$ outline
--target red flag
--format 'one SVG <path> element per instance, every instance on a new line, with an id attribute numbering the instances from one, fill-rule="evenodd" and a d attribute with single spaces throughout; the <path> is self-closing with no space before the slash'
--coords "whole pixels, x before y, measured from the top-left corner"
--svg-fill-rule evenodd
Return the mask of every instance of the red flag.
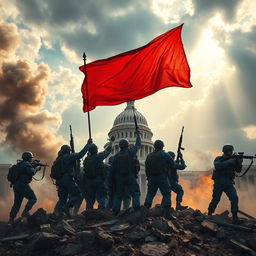
<path id="1" fill-rule="evenodd" d="M 190 70 L 183 47 L 181 39 L 181 35 L 182 25 L 177 27 L 159 36 L 151 41 L 146 45 L 136 49 L 105 59 L 95 61 L 86 65 L 86 73 L 83 65 L 79 69 L 87 75 L 88 95 L 86 93 L 86 78 L 85 78 L 81 89 L 83 96 L 84 104 L 83 108 L 84 112 L 90 111 L 99 105 L 116 105 L 125 102 L 139 99 L 152 94 L 161 89 L 168 87 L 183 87 L 187 88 L 192 87 L 190 80 Z M 88 108 L 86 98 L 89 97 L 89 108 Z"/>

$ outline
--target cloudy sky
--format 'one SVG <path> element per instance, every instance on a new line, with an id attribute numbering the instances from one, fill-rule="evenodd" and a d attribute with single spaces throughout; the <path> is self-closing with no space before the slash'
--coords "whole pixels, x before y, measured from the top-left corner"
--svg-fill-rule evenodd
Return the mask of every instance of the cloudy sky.
<path id="1" fill-rule="evenodd" d="M 233 143 L 237 151 L 244 151 L 249 154 L 256 153 L 256 82 L 256 2 L 249 0 L 175 0 L 171 1 L 163 0 L 43 0 L 0 0 L 0 159 L 0 163 L 14 162 L 23 150 L 31 150 L 44 159 L 53 159 L 59 146 L 69 139 L 69 124 L 72 124 L 76 142 L 76 148 L 80 149 L 87 140 L 88 132 L 86 116 L 82 111 L 82 99 L 80 91 L 83 75 L 77 68 L 83 64 L 82 55 L 85 50 L 89 61 L 107 57 L 142 46 L 155 37 L 184 22 L 182 37 L 189 64 L 191 68 L 191 81 L 193 85 L 192 89 L 176 88 L 168 88 L 136 102 L 137 109 L 144 114 L 154 135 L 154 139 L 163 139 L 167 149 L 176 149 L 181 125 L 185 126 L 184 142 L 186 149 L 185 155 L 190 169 L 202 170 L 211 167 L 212 158 L 218 154 L 223 144 Z M 113 124 L 114 118 L 125 108 L 124 104 L 118 106 L 98 107 L 91 112 L 93 140 L 102 148 L 107 139 L 107 134 Z"/>

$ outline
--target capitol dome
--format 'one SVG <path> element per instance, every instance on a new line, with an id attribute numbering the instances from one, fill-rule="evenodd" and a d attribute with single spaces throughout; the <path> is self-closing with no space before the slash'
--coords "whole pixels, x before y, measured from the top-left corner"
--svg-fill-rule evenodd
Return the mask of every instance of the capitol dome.
<path id="1" fill-rule="evenodd" d="M 134 101 L 129 101 L 131 102 L 127 102 L 127 105 L 124 111 L 122 112 L 115 118 L 113 126 L 109 133 L 109 137 L 114 136 L 116 139 L 113 146 L 113 154 L 116 154 L 119 150 L 118 144 L 119 140 L 124 138 L 128 139 L 129 143 L 134 145 L 136 140 L 135 126 L 134 117 L 134 112 L 137 122 L 138 126 L 141 136 L 142 145 L 140 151 L 138 152 L 138 156 L 139 160 L 144 161 L 149 153 L 153 151 L 153 145 L 152 138 L 153 134 L 148 126 L 146 118 L 139 112 L 137 110 L 134 106 Z"/>
<path id="2" fill-rule="evenodd" d="M 117 116 L 114 122 L 114 126 L 122 124 L 133 123 L 134 125 L 134 113 L 135 113 L 136 118 L 138 125 L 143 125 L 148 126 L 148 124 L 146 118 L 139 112 L 137 110 L 134 106 L 134 101 L 132 101 L 127 103 L 127 106 L 124 111 Z M 134 109 L 134 112 L 133 111 L 133 107 Z"/>

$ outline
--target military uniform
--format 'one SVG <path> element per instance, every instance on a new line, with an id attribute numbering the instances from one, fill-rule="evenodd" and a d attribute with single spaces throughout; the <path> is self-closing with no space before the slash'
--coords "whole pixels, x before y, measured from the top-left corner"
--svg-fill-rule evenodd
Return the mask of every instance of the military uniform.
<path id="1" fill-rule="evenodd" d="M 223 191 L 227 196 L 231 203 L 231 211 L 233 215 L 233 221 L 235 222 L 239 219 L 237 218 L 238 206 L 238 198 L 236 190 L 234 186 L 235 182 L 234 183 L 235 173 L 237 172 L 241 172 L 242 166 L 242 162 L 234 160 L 230 162 L 230 157 L 225 155 L 225 145 L 223 148 L 224 156 L 218 156 L 214 161 L 214 165 L 215 169 L 212 178 L 214 181 L 212 199 L 209 205 L 208 210 L 208 214 L 211 215 L 215 210 L 221 198 Z M 232 146 L 228 145 L 233 152 Z"/>
<path id="2" fill-rule="evenodd" d="M 119 144 L 120 150 L 114 157 L 112 167 L 113 173 L 113 177 L 115 180 L 115 191 L 113 209 L 114 213 L 117 214 L 119 213 L 121 206 L 121 202 L 125 195 L 125 194 L 129 193 L 132 198 L 132 204 L 135 209 L 140 208 L 140 190 L 136 175 L 138 175 L 134 171 L 134 160 L 138 151 L 141 146 L 141 140 L 140 135 L 138 132 L 135 145 L 133 148 L 129 148 L 129 142 L 124 139 L 120 140 Z"/>
<path id="3" fill-rule="evenodd" d="M 110 143 L 107 148 L 103 152 L 97 153 L 97 148 L 94 144 L 89 148 L 89 152 L 92 154 L 84 160 L 84 168 L 86 180 L 87 194 L 86 210 L 87 209 L 92 209 L 94 204 L 96 200 L 97 199 L 99 206 L 100 209 L 104 209 L 106 208 L 107 200 L 107 185 L 106 181 L 107 177 L 107 172 L 105 164 L 103 162 L 104 158 L 105 160 L 111 152 L 112 148 L 112 143 Z M 92 147 L 96 147 L 95 152 L 91 152 L 90 150 Z M 89 170 L 89 169 L 93 169 L 94 170 Z M 91 162 L 90 164 L 88 163 Z"/>
<path id="4" fill-rule="evenodd" d="M 170 193 L 171 187 L 168 178 L 168 170 L 174 168 L 174 162 L 168 153 L 164 152 L 163 149 L 164 145 L 162 141 L 158 140 L 154 143 L 155 150 L 147 156 L 145 163 L 146 173 L 147 178 L 148 182 L 148 186 L 147 193 L 144 205 L 149 208 L 151 207 L 154 198 L 156 194 L 158 189 L 159 189 L 163 197 L 162 200 L 162 205 L 164 206 L 165 210 L 166 217 L 170 217 L 170 210 L 171 202 Z"/>
<path id="5" fill-rule="evenodd" d="M 23 218 L 24 217 L 29 216 L 29 212 L 32 208 L 35 203 L 36 203 L 37 199 L 34 193 L 29 184 L 32 180 L 32 178 L 36 173 L 39 169 L 33 167 L 30 161 L 27 159 L 23 157 L 23 160 L 17 164 L 19 168 L 19 172 L 20 172 L 18 179 L 13 185 L 14 197 L 14 206 L 13 204 L 9 217 L 11 222 L 12 221 L 14 220 L 21 206 L 23 200 L 25 197 L 28 201 L 22 213 Z M 31 152 L 24 152 L 23 154 L 24 156 L 24 153 L 30 153 L 32 158 L 33 156 Z"/>
<path id="6" fill-rule="evenodd" d="M 180 158 L 178 162 L 175 162 L 175 167 L 169 170 L 168 173 L 168 177 L 171 188 L 171 192 L 172 190 L 175 194 L 176 192 L 176 210 L 183 210 L 189 208 L 186 206 L 182 206 L 181 203 L 183 198 L 184 192 L 183 188 L 182 187 L 178 182 L 179 182 L 179 176 L 177 172 L 177 170 L 183 170 L 187 167 L 184 160 Z M 175 154 L 172 152 L 168 152 L 168 154 L 172 157 L 173 161 L 175 157 Z"/>
<path id="7" fill-rule="evenodd" d="M 63 162 L 63 173 L 62 177 L 56 180 L 56 184 L 58 193 L 59 200 L 57 204 L 57 213 L 62 214 L 64 210 L 68 215 L 69 213 L 70 208 L 71 208 L 75 206 L 75 204 L 81 200 L 81 195 L 78 187 L 74 179 L 73 172 L 74 167 L 77 160 L 81 159 L 86 153 L 91 143 L 88 140 L 88 142 L 82 150 L 78 153 L 71 153 L 70 155 L 71 148 L 67 145 L 62 146 L 62 149 L 60 154 L 59 157 L 61 157 Z"/>

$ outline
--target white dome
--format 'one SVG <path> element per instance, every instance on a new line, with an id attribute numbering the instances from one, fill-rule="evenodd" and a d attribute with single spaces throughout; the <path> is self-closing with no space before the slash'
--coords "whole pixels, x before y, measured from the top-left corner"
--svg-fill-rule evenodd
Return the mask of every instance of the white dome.
<path id="1" fill-rule="evenodd" d="M 122 112 L 115 118 L 114 125 L 115 126 L 122 124 L 134 124 L 134 113 L 135 111 L 135 115 L 137 120 L 138 125 L 143 125 L 148 126 L 148 124 L 146 118 L 139 112 L 137 110 L 134 106 L 134 101 L 129 101 L 131 102 L 127 102 L 127 106 L 123 112 Z M 134 112 L 133 111 L 133 107 L 134 109 Z"/>

